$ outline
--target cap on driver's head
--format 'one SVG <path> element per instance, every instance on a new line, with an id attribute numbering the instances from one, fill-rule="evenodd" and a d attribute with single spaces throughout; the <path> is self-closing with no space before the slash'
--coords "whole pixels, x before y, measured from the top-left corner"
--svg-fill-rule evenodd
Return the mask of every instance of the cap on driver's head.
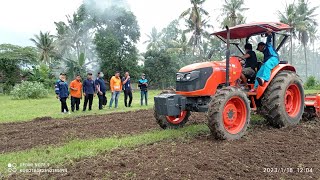
<path id="1" fill-rule="evenodd" d="M 265 46 L 265 43 L 263 42 L 259 42 L 256 50 L 258 50 L 259 46 Z"/>

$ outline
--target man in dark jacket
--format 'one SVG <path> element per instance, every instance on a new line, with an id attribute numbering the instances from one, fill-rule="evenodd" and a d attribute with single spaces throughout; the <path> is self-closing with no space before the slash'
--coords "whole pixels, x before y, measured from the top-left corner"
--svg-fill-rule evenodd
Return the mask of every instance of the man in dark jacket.
<path id="1" fill-rule="evenodd" d="M 122 78 L 123 89 L 124 93 L 124 99 L 125 107 L 131 107 L 132 99 L 133 99 L 132 94 L 132 90 L 130 77 L 129 72 L 126 72 L 125 75 L 126 76 Z M 128 100 L 128 96 L 129 98 L 129 105 L 127 101 Z"/>
<path id="2" fill-rule="evenodd" d="M 141 78 L 138 83 L 138 87 L 140 88 L 141 92 L 141 107 L 143 104 L 143 99 L 145 99 L 145 104 L 147 107 L 148 103 L 147 105 L 148 92 L 147 87 L 148 89 L 148 81 L 145 77 L 145 74 L 142 74 Z"/>
<path id="3" fill-rule="evenodd" d="M 86 108 L 89 100 L 89 111 L 93 110 L 92 109 L 92 106 L 93 98 L 95 95 L 95 88 L 96 90 L 94 80 L 92 78 L 92 73 L 88 73 L 87 75 L 87 79 L 83 82 L 83 94 L 85 97 L 83 109 L 83 111 L 86 111 Z"/>
<path id="4" fill-rule="evenodd" d="M 59 79 L 56 83 L 55 86 L 55 91 L 57 99 L 59 99 L 61 103 L 61 113 L 66 113 L 70 114 L 69 110 L 68 109 L 67 103 L 66 101 L 69 95 L 68 85 L 66 81 L 66 74 L 62 73 L 61 72 Z"/>
<path id="5" fill-rule="evenodd" d="M 103 78 L 104 76 L 103 72 L 99 72 L 98 75 L 97 80 L 96 78 L 95 82 L 97 93 L 99 100 L 99 110 L 102 110 L 103 108 L 107 103 L 107 99 L 105 95 L 106 93 L 106 86 L 105 82 Z"/>
<path id="6" fill-rule="evenodd" d="M 245 88 L 249 90 L 249 89 L 247 82 L 247 78 L 245 77 L 252 77 L 255 75 L 257 66 L 258 66 L 258 62 L 257 59 L 256 54 L 252 49 L 252 45 L 249 43 L 248 43 L 244 45 L 246 53 L 241 57 L 244 59 L 245 59 L 244 66 L 243 70 L 242 68 L 242 73 L 240 77 L 244 84 Z"/>

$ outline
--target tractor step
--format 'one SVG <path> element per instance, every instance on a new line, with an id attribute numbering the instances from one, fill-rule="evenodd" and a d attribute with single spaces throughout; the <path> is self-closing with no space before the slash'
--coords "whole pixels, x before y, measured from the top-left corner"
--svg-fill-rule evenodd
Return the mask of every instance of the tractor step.
<path id="1" fill-rule="evenodd" d="M 247 96 L 256 96 L 257 94 L 257 92 L 247 92 Z"/>

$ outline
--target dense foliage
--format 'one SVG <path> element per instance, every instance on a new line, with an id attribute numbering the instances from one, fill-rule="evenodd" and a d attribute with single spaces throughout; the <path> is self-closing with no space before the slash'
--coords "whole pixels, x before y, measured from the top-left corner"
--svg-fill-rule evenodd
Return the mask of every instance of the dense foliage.
<path id="1" fill-rule="evenodd" d="M 145 53 L 145 58 L 144 71 L 146 74 L 150 82 L 154 88 L 165 88 L 169 86 L 173 86 L 175 82 L 176 78 L 175 71 L 176 73 L 179 67 L 176 60 L 175 62 L 168 53 L 164 51 L 162 51 L 150 50 Z"/>
<path id="2" fill-rule="evenodd" d="M 20 84 L 15 85 L 13 89 L 10 94 L 11 94 L 13 99 L 36 99 L 43 98 L 48 96 L 48 91 L 45 87 L 43 83 L 37 82 L 22 81 L 22 83 Z"/>
<path id="3" fill-rule="evenodd" d="M 8 44 L 1 44 L 0 47 L 0 77 L 1 75 L 3 82 L 4 80 L 4 92 L 8 93 L 17 82 L 21 80 L 21 69 L 23 68 L 27 68 L 32 65 L 36 63 L 37 56 L 38 56 L 36 51 L 34 48 L 30 47 L 22 47 L 14 45 Z"/>
<path id="4" fill-rule="evenodd" d="M 129 71 L 134 81 L 138 79 L 141 73 L 146 73 L 150 81 L 150 86 L 162 88 L 174 85 L 176 71 L 180 68 L 191 63 L 215 60 L 225 60 L 226 43 L 208 34 L 213 33 L 212 18 L 205 7 L 207 0 L 190 0 L 190 6 L 177 16 L 163 29 L 152 28 L 145 42 L 147 52 L 139 53 L 136 45 L 140 38 L 140 29 L 135 15 L 130 10 L 125 0 L 110 0 L 106 1 L 90 0 L 84 0 L 82 5 L 71 15 L 67 15 L 65 21 L 54 22 L 57 33 L 41 32 L 30 39 L 36 47 L 22 47 L 6 44 L 0 45 L 0 80 L 5 81 L 4 88 L 7 93 L 15 84 L 23 79 L 25 80 L 43 83 L 46 88 L 52 88 L 54 81 L 60 72 L 66 72 L 69 81 L 79 74 L 84 77 L 87 72 L 92 72 L 95 76 L 98 71 L 103 71 L 108 80 L 116 71 L 124 72 Z M 290 44 L 285 44 L 279 52 L 281 60 L 289 61 L 305 81 L 309 75 L 315 76 L 315 81 L 320 78 L 319 66 L 320 52 L 315 48 L 315 43 L 318 38 L 316 16 L 315 12 L 318 7 L 313 7 L 308 0 L 299 0 L 287 5 L 284 10 L 278 11 L 279 20 L 292 26 Z M 245 13 L 248 9 L 244 0 L 224 0 L 217 19 L 221 27 L 227 26 L 234 26 L 246 22 Z M 249 39 L 254 45 L 265 39 L 259 37 Z M 231 50 L 231 55 L 240 55 L 239 51 L 232 45 Z M 314 87 L 313 83 L 311 77 L 306 83 L 306 87 Z M 261 53 L 257 53 L 259 61 L 264 57 Z M 240 44 L 241 49 L 246 41 L 242 40 Z"/>
<path id="5" fill-rule="evenodd" d="M 123 73 L 126 71 L 130 71 L 132 76 L 137 78 L 138 72 L 138 52 L 134 44 L 139 40 L 140 34 L 140 30 L 136 18 L 133 13 L 122 8 L 116 7 L 112 7 L 106 10 L 100 15 L 104 18 L 99 22 L 105 25 L 104 27 L 100 27 L 95 35 L 94 42 L 96 46 L 96 49 L 99 60 L 100 60 L 101 70 L 103 70 L 107 77 L 114 75 L 115 71 L 119 71 Z"/>

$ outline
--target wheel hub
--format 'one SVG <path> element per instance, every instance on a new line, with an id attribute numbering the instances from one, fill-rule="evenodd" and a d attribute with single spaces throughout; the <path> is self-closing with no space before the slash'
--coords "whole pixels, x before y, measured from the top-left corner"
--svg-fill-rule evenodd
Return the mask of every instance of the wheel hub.
<path id="1" fill-rule="evenodd" d="M 235 124 L 237 119 L 237 108 L 233 102 L 231 102 L 227 104 L 224 111 L 224 121 L 226 126 L 228 126 L 225 128 L 229 129 L 233 127 L 234 127 Z"/>
<path id="2" fill-rule="evenodd" d="M 301 100 L 301 93 L 297 85 L 295 84 L 291 84 L 287 89 L 285 94 L 284 101 L 285 105 L 285 109 L 289 116 L 294 117 L 299 113 L 300 109 L 301 105 L 302 107 Z"/>
<path id="3" fill-rule="evenodd" d="M 186 116 L 187 115 L 187 111 L 181 111 L 180 115 L 176 116 L 166 116 L 167 121 L 173 124 L 178 124 L 182 122 Z"/>
<path id="4" fill-rule="evenodd" d="M 287 90 L 285 98 L 286 103 L 285 107 L 287 112 L 290 114 L 292 112 L 293 108 L 293 98 L 294 96 L 292 91 L 291 90 Z"/>

